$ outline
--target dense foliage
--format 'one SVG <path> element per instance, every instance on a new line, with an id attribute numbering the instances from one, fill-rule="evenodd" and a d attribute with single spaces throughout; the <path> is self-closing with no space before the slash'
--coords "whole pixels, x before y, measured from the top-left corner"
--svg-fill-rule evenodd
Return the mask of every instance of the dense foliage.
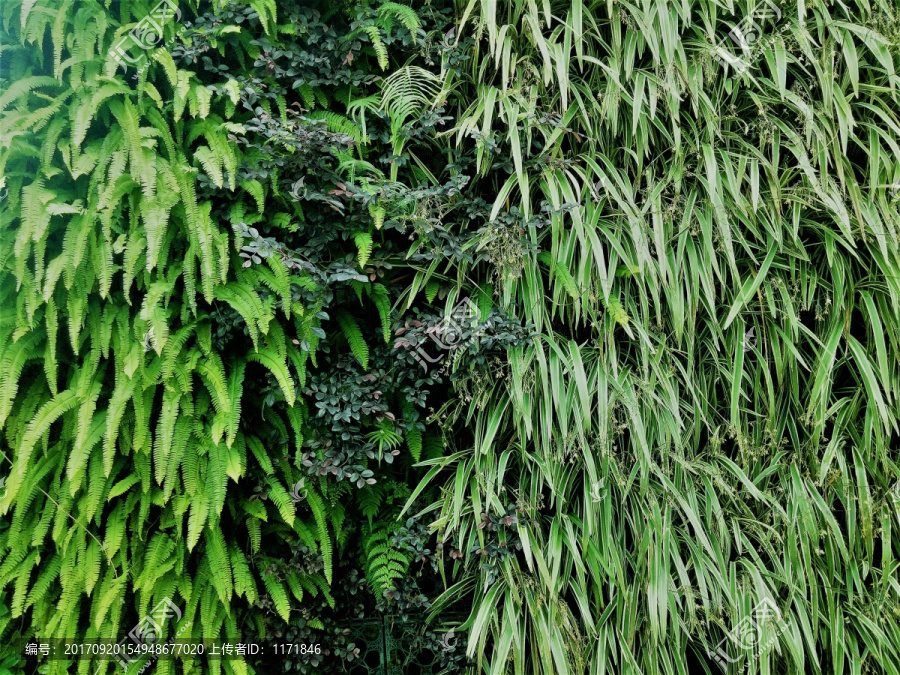
<path id="1" fill-rule="evenodd" d="M 324 643 L 329 669 L 353 659 L 354 647 L 341 640 L 341 620 L 377 611 L 403 613 L 429 606 L 415 579 L 434 586 L 439 556 L 402 536 L 401 509 L 415 484 L 414 462 L 443 454 L 440 430 L 423 422 L 424 405 L 436 380 L 422 377 L 417 363 L 392 356 L 393 309 L 402 291 L 392 260 L 404 261 L 395 232 L 417 198 L 407 184 L 425 189 L 424 175 L 445 170 L 442 158 L 414 170 L 407 164 L 412 147 L 429 143 L 442 117 L 429 112 L 415 82 L 382 81 L 382 72 L 449 65 L 451 49 L 440 40 L 453 17 L 449 8 L 429 7 L 419 12 L 393 2 L 347 6 L 271 2 L 195 4 L 165 26 L 166 47 L 116 63 L 111 47 L 155 6 L 126 2 L 111 9 L 90 1 L 75 3 L 4 3 L 3 177 L 8 196 L 2 215 L 2 412 L 5 476 L 2 582 L 10 591 L 0 629 L 9 636 L 119 639 L 164 597 L 183 609 L 183 618 L 165 634 L 226 639 L 283 636 Z M 248 673 L 248 663 L 211 660 L 192 669 Z M 68 672 L 77 665 L 51 660 L 48 672 Z M 161 660 L 158 672 L 172 672 L 174 662 Z M 304 658 L 293 669 L 316 672 Z M 78 673 L 102 665 L 81 661 Z"/>
<path id="2" fill-rule="evenodd" d="M 132 46 L 120 62 L 114 49 L 160 2 L 9 0 L 0 7 L 0 472 L 0 636 L 6 645 L 0 670 L 19 673 L 34 664 L 8 646 L 32 637 L 122 638 L 165 597 L 183 611 L 164 636 L 323 643 L 319 658 L 159 660 L 157 673 L 341 672 L 361 656 L 346 626 L 365 617 L 425 618 L 416 646 L 436 654 L 443 673 L 680 673 L 734 671 L 785 673 L 900 673 L 900 547 L 892 535 L 899 514 L 900 138 L 897 8 L 884 3 L 800 2 L 760 18 L 745 67 L 724 56 L 736 47 L 728 32 L 760 9 L 747 3 L 445 0 L 440 1 L 185 0 L 151 50 Z M 43 662 L 42 673 L 111 673 L 114 660 Z M 460 647 L 447 650 L 438 631 L 453 625 Z M 737 638 L 748 624 L 755 639 L 749 647 Z M 759 619 L 762 600 L 777 611 Z"/>

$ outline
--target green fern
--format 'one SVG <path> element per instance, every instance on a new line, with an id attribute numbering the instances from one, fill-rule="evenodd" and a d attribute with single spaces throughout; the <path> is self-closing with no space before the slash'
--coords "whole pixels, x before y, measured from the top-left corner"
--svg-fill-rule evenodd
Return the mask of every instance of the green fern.
<path id="1" fill-rule="evenodd" d="M 421 22 L 416 12 L 409 7 L 395 2 L 387 2 L 378 7 L 377 12 L 380 17 L 396 16 L 407 29 L 412 37 L 414 44 L 417 39 L 417 34 L 421 27 Z"/>
<path id="2" fill-rule="evenodd" d="M 353 235 L 354 241 L 357 247 L 358 253 L 358 260 L 360 268 L 364 267 L 371 254 L 373 246 L 373 240 L 371 234 L 359 232 Z"/>
<path id="3" fill-rule="evenodd" d="M 367 26 L 362 29 L 369 37 L 373 48 L 375 52 L 378 63 L 382 70 L 386 70 L 389 64 L 387 48 L 380 35 L 378 26 Z"/>
<path id="4" fill-rule="evenodd" d="M 219 447 L 218 444 L 213 444 L 213 439 L 205 439 L 207 454 L 206 470 L 203 484 L 206 500 L 209 505 L 209 511 L 210 525 L 215 526 L 224 506 L 228 480 L 227 469 L 227 449 Z"/>
<path id="5" fill-rule="evenodd" d="M 237 434 L 240 421 L 241 411 L 241 399 L 243 392 L 243 382 L 246 365 L 246 361 L 242 360 L 235 360 L 232 364 L 231 371 L 228 382 L 228 390 L 227 394 L 230 406 L 227 412 L 226 427 L 226 444 L 229 449 L 233 446 Z"/>
<path id="6" fill-rule="evenodd" d="M 391 317 L 390 313 L 391 309 L 390 298 L 387 288 L 382 284 L 378 283 L 368 285 L 369 295 L 378 312 L 381 323 L 383 336 L 386 343 L 390 343 L 391 335 Z"/>
<path id="7" fill-rule="evenodd" d="M 223 605 L 228 606 L 233 590 L 233 579 L 230 559 L 222 532 L 219 527 L 209 527 L 204 530 L 205 551 L 211 572 L 211 581 L 216 590 Z"/>
<path id="8" fill-rule="evenodd" d="M 417 66 L 407 65 L 399 69 L 384 80 L 382 88 L 382 96 L 381 107 L 389 112 L 392 117 L 404 120 L 434 102 L 443 82 L 435 74 Z"/>
<path id="9" fill-rule="evenodd" d="M 577 285 L 571 274 L 561 261 L 552 262 L 549 252 L 544 252 L 537 255 L 537 260 L 550 266 L 553 271 L 554 276 L 560 281 L 567 292 L 572 298 L 577 300 L 580 296 Z"/>
<path id="10" fill-rule="evenodd" d="M 269 488 L 268 496 L 275 505 L 281 517 L 289 526 L 293 526 L 296 515 L 295 512 L 295 506 L 288 492 L 279 482 L 275 477 L 270 476 L 267 481 Z"/>
<path id="11" fill-rule="evenodd" d="M 425 460 L 431 460 L 443 456 L 444 452 L 444 443 L 440 434 L 431 432 L 426 432 L 423 442 L 423 448 Z"/>
<path id="12" fill-rule="evenodd" d="M 363 370 L 368 370 L 368 366 L 369 350 L 358 324 L 354 318 L 346 310 L 340 309 L 335 314 L 336 320 L 350 347 L 351 351 L 359 360 L 362 365 Z"/>
<path id="13" fill-rule="evenodd" d="M 230 543 L 228 548 L 234 581 L 234 590 L 237 595 L 245 597 L 249 603 L 255 603 L 258 596 L 256 583 L 246 558 L 240 547 L 233 543 Z"/>
<path id="14" fill-rule="evenodd" d="M 422 431 L 419 427 L 420 423 L 417 422 L 418 416 L 414 404 L 404 398 L 401 402 L 401 408 L 403 412 L 404 421 L 411 426 L 404 432 L 404 436 L 414 461 L 419 463 L 423 450 L 423 436 Z"/>
<path id="15" fill-rule="evenodd" d="M 366 558 L 367 579 L 376 597 L 380 598 L 390 589 L 394 587 L 395 582 L 407 573 L 411 560 L 407 555 L 393 547 L 390 541 L 390 526 L 386 526 L 371 531 L 364 539 L 363 547 Z"/>
<path id="16" fill-rule="evenodd" d="M 628 315 L 622 306 L 621 302 L 616 298 L 611 297 L 607 300 L 606 305 L 607 309 L 615 322 L 623 326 L 627 326 L 629 322 L 629 317 Z"/>
<path id="17" fill-rule="evenodd" d="M 318 541 L 323 558 L 324 572 L 328 584 L 332 583 L 332 547 L 326 521 L 326 513 L 324 505 L 319 495 L 312 487 L 307 490 L 307 500 L 312 510 L 318 529 Z"/>
<path id="18" fill-rule="evenodd" d="M 286 365 L 284 361 L 276 358 L 268 351 L 258 353 L 252 353 L 247 355 L 247 360 L 258 362 L 267 368 L 275 377 L 282 391 L 289 406 L 294 406 L 295 398 L 294 384 Z"/>
<path id="19" fill-rule="evenodd" d="M 316 111 L 305 115 L 308 119 L 315 120 L 324 120 L 329 131 L 346 135 L 351 137 L 357 143 L 361 143 L 365 140 L 358 126 L 344 116 L 330 111 Z"/>
<path id="20" fill-rule="evenodd" d="M 377 483 L 373 485 L 367 485 L 357 491 L 358 499 L 362 514 L 368 519 L 370 528 L 373 522 L 373 518 L 378 515 L 379 511 L 384 499 L 384 490 L 381 484 Z"/>

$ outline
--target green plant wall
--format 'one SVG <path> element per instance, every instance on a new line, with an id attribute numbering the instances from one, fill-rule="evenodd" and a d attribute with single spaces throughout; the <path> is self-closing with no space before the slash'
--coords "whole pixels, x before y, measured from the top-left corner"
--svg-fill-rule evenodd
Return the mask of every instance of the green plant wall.
<path id="1" fill-rule="evenodd" d="M 352 620 L 408 623 L 444 673 L 529 673 L 899 673 L 900 632 L 898 364 L 900 360 L 900 137 L 898 8 L 887 2 L 643 2 L 568 0 L 347 1 L 253 0 L 183 2 L 143 50 L 127 37 L 167 2 L 10 0 L 0 7 L 0 348 L 0 667 L 19 674 L 35 664 L 12 647 L 33 637 L 119 640 L 165 598 L 182 614 L 163 631 L 199 639 L 321 642 L 328 650 L 316 658 L 158 661 L 157 673 L 345 673 L 365 652 L 350 636 Z M 42 673 L 113 671 L 114 661 L 41 661 Z"/>

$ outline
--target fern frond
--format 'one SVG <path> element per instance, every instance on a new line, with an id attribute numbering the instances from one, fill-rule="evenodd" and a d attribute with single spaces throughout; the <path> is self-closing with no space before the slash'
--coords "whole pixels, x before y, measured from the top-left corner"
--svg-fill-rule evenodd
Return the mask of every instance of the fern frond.
<path id="1" fill-rule="evenodd" d="M 354 241 L 357 247 L 358 253 L 358 261 L 361 268 L 364 267 L 371 254 L 373 246 L 373 240 L 371 234 L 363 232 L 360 232 L 353 235 Z"/>
<path id="2" fill-rule="evenodd" d="M 425 436 L 423 443 L 425 459 L 428 460 L 440 457 L 444 454 L 443 438 L 437 433 L 427 432 Z"/>
<path id="3" fill-rule="evenodd" d="M 272 475 L 274 472 L 274 468 L 269 457 L 268 456 L 262 443 L 256 436 L 247 436 L 245 440 L 247 444 L 260 466 L 267 475 Z"/>
<path id="4" fill-rule="evenodd" d="M 251 180 L 242 181 L 239 186 L 247 191 L 255 200 L 260 214 L 264 213 L 264 200 L 265 202 L 264 188 L 258 180 L 253 179 Z"/>
<path id="5" fill-rule="evenodd" d="M 291 279 L 286 267 L 275 256 L 271 256 L 265 260 L 270 268 L 267 271 L 260 267 L 255 269 L 264 283 L 281 299 L 282 309 L 285 313 L 286 318 L 290 317 L 292 300 L 291 287 Z"/>
<path id="6" fill-rule="evenodd" d="M 248 534 L 251 544 L 251 549 L 253 553 L 259 553 L 261 546 L 261 521 L 254 518 L 250 518 L 245 521 L 247 526 Z"/>
<path id="7" fill-rule="evenodd" d="M 544 251 L 537 256 L 537 260 L 550 266 L 556 279 L 560 281 L 567 292 L 573 299 L 577 299 L 581 297 L 576 283 L 573 277 L 562 261 L 552 261 L 549 252 Z"/>
<path id="8" fill-rule="evenodd" d="M 215 290 L 214 297 L 218 300 L 226 302 L 241 315 L 246 324 L 255 349 L 258 349 L 259 327 L 259 319 L 268 314 L 262 301 L 257 294 L 246 286 L 236 282 L 231 282 L 224 286 L 218 286 Z"/>
<path id="9" fill-rule="evenodd" d="M 229 545 L 229 552 L 234 581 L 234 590 L 237 595 L 245 597 L 248 602 L 255 603 L 258 597 L 256 584 L 245 555 L 235 543 L 231 542 Z"/>
<path id="10" fill-rule="evenodd" d="M 340 114 L 328 111 L 317 111 L 303 115 L 310 120 L 324 120 L 327 128 L 330 132 L 342 134 L 349 136 L 357 143 L 362 143 L 364 139 L 362 132 L 351 120 Z"/>
<path id="11" fill-rule="evenodd" d="M 5 91 L 0 97 L 0 111 L 4 110 L 13 102 L 37 88 L 50 87 L 60 87 L 61 83 L 56 78 L 45 76 L 32 76 L 16 80 L 7 86 Z"/>
<path id="12" fill-rule="evenodd" d="M 231 599 L 233 588 L 233 580 L 230 559 L 221 528 L 213 526 L 205 529 L 204 538 L 206 545 L 205 550 L 211 572 L 211 581 L 217 592 L 222 603 L 227 607 Z"/>
<path id="13" fill-rule="evenodd" d="M 204 360 L 198 364 L 197 370 L 210 395 L 216 413 L 224 417 L 229 414 L 231 407 L 228 391 L 228 382 L 221 359 L 216 351 L 206 354 Z"/>
<path id="14" fill-rule="evenodd" d="M 408 65 L 399 69 L 384 80 L 382 91 L 381 108 L 387 110 L 392 117 L 402 120 L 407 118 L 435 101 L 441 89 L 442 82 L 440 78 L 433 73 L 417 66 Z"/>
<path id="15" fill-rule="evenodd" d="M 209 505 L 207 500 L 204 495 L 198 493 L 193 498 L 190 505 L 190 513 L 188 521 L 187 546 L 188 551 L 192 551 L 198 542 L 204 527 L 208 522 Z"/>
<path id="16" fill-rule="evenodd" d="M 288 595 L 283 586 L 272 574 L 263 573 L 261 576 L 265 587 L 274 604 L 276 610 L 284 621 L 290 621 L 290 604 Z"/>
<path id="17" fill-rule="evenodd" d="M 243 392 L 243 380 L 247 362 L 241 359 L 235 359 L 232 365 L 228 383 L 228 398 L 230 403 L 230 407 L 227 413 L 226 426 L 226 444 L 228 448 L 231 448 L 235 440 L 239 425 L 241 412 L 241 399 Z"/>
<path id="18" fill-rule="evenodd" d="M 390 310 L 391 310 L 389 293 L 387 289 L 382 283 L 369 284 L 370 297 L 377 308 L 382 327 L 382 332 L 386 343 L 390 343 L 391 335 L 391 321 Z"/>
<path id="19" fill-rule="evenodd" d="M 199 163 L 212 181 L 217 187 L 222 188 L 224 184 L 224 178 L 222 170 L 222 160 L 221 156 L 214 155 L 211 149 L 206 146 L 200 146 L 194 152 L 194 157 Z"/>
<path id="20" fill-rule="evenodd" d="M 373 519 L 378 513 L 382 503 L 384 494 L 383 487 L 379 482 L 373 485 L 368 485 L 357 491 L 358 499 L 361 512 L 369 521 L 370 529 L 372 525 Z"/>
<path id="21" fill-rule="evenodd" d="M 269 488 L 269 496 L 276 507 L 285 523 L 292 527 L 296 516 L 295 511 L 295 506 L 289 494 L 274 476 L 270 476 L 267 481 Z"/>
<path id="22" fill-rule="evenodd" d="M 283 392 L 288 405 L 293 406 L 295 401 L 295 395 L 294 384 L 284 361 L 275 359 L 270 353 L 264 351 L 262 352 L 251 353 L 246 356 L 248 360 L 257 362 L 263 365 L 274 375 L 280 386 Z"/>
<path id="23" fill-rule="evenodd" d="M 394 2 L 387 2 L 377 8 L 377 14 L 382 17 L 393 15 L 397 17 L 410 33 L 414 44 L 417 42 L 417 34 L 421 27 L 421 22 L 416 12 L 410 7 Z"/>
<path id="24" fill-rule="evenodd" d="M 382 70 L 386 70 L 389 64 L 387 48 L 380 35 L 378 26 L 367 26 L 362 29 L 369 37 L 376 55 L 377 61 Z"/>
<path id="25" fill-rule="evenodd" d="M 383 227 L 386 214 L 385 208 L 375 203 L 369 203 L 368 208 L 369 212 L 373 220 L 375 227 L 380 230 Z"/>
<path id="26" fill-rule="evenodd" d="M 62 563 L 61 557 L 57 553 L 48 562 L 44 563 L 43 570 L 35 581 L 31 588 L 25 601 L 23 609 L 44 601 L 51 586 L 58 577 Z"/>
<path id="27" fill-rule="evenodd" d="M 388 529 L 380 528 L 371 532 L 363 541 L 363 548 L 366 556 L 367 570 L 367 578 L 376 597 L 382 597 L 386 591 L 394 586 L 395 582 L 406 574 L 410 561 L 408 556 L 394 548 L 390 542 Z"/>
<path id="28" fill-rule="evenodd" d="M 363 337 L 362 332 L 356 321 L 346 310 L 340 309 L 335 314 L 336 320 L 350 347 L 351 351 L 359 360 L 364 370 L 368 370 L 369 349 Z"/>
<path id="29" fill-rule="evenodd" d="M 7 492 L 2 502 L 8 504 L 13 501 L 19 488 L 23 481 L 25 470 L 29 465 L 32 453 L 37 442 L 57 419 L 77 405 L 78 399 L 76 392 L 70 389 L 59 393 L 41 407 L 33 420 L 29 425 L 18 447 L 12 469 L 6 485 Z"/>
<path id="30" fill-rule="evenodd" d="M 120 502 L 113 509 L 106 521 L 106 530 L 103 543 L 103 547 L 106 554 L 110 559 L 114 557 L 119 550 L 124 537 L 126 527 L 127 515 L 124 502 Z"/>
<path id="31" fill-rule="evenodd" d="M 624 309 L 620 301 L 616 298 L 611 297 L 606 303 L 607 309 L 615 322 L 623 326 L 627 326 L 629 322 L 629 317 L 627 313 Z"/>
<path id="32" fill-rule="evenodd" d="M 325 577 L 329 584 L 332 582 L 332 547 L 325 516 L 325 509 L 321 498 L 315 490 L 310 487 L 307 491 L 307 500 L 312 510 L 318 529 L 318 541 L 323 558 L 324 570 Z"/>
<path id="33" fill-rule="evenodd" d="M 21 374 L 27 362 L 36 358 L 35 351 L 42 337 L 36 333 L 31 333 L 13 344 L 4 346 L 5 352 L 0 363 L 0 429 L 2 429 L 11 410 L 13 401 L 18 391 Z"/>
<path id="34" fill-rule="evenodd" d="M 292 570 L 286 575 L 285 580 L 293 595 L 297 601 L 302 603 L 303 599 L 303 587 L 299 580 L 297 573 Z"/>

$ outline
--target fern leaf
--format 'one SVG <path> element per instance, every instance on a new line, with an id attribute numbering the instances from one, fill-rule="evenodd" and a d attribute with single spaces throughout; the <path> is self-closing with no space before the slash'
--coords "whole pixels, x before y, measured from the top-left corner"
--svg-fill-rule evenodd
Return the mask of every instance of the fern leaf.
<path id="1" fill-rule="evenodd" d="M 113 558 L 119 550 L 125 533 L 126 527 L 127 514 L 124 503 L 120 502 L 112 511 L 106 521 L 106 530 L 103 543 L 103 548 L 106 554 L 109 558 Z"/>
<path id="2" fill-rule="evenodd" d="M 107 613 L 114 603 L 118 604 L 123 602 L 125 590 L 129 579 L 128 575 L 122 574 L 119 577 L 113 580 L 110 585 L 102 595 L 97 608 L 93 615 L 94 620 L 93 625 L 95 629 L 99 630 Z"/>
<path id="3" fill-rule="evenodd" d="M 292 527 L 295 519 L 295 506 L 288 493 L 275 477 L 270 476 L 267 482 L 269 486 L 269 496 L 275 505 L 285 523 Z"/>
<path id="4" fill-rule="evenodd" d="M 162 405 L 159 416 L 155 441 L 153 445 L 153 455 L 155 467 L 155 479 L 158 484 L 162 484 L 165 478 L 166 470 L 169 465 L 168 458 L 172 448 L 176 424 L 180 405 L 181 393 L 174 389 L 168 389 L 164 391 Z"/>
<path id="5" fill-rule="evenodd" d="M 269 457 L 268 456 L 264 447 L 259 439 L 255 436 L 246 436 L 246 442 L 254 456 L 255 456 L 260 466 L 267 475 L 272 475 L 274 472 L 274 468 Z"/>
<path id="6" fill-rule="evenodd" d="M 352 121 L 342 115 L 328 111 L 316 111 L 305 115 L 306 118 L 313 120 L 324 120 L 328 130 L 334 133 L 344 134 L 353 138 L 356 143 L 362 143 L 364 139 L 361 131 Z"/>
<path id="7" fill-rule="evenodd" d="M 211 581 L 217 592 L 222 603 L 227 606 L 231 600 L 233 589 L 233 580 L 230 559 L 221 528 L 213 526 L 205 529 L 204 538 L 206 545 L 206 553 L 212 574 Z"/>
<path id="8" fill-rule="evenodd" d="M 416 44 L 417 34 L 422 25 L 416 12 L 409 7 L 395 2 L 386 2 L 377 9 L 378 16 L 392 15 L 397 16 L 402 24 L 405 26 L 410 33 L 414 44 Z"/>
<path id="9" fill-rule="evenodd" d="M 205 355 L 205 359 L 198 365 L 197 370 L 208 391 L 217 414 L 224 415 L 231 409 L 228 392 L 228 381 L 225 375 L 224 366 L 217 352 L 210 351 Z"/>
<path id="10" fill-rule="evenodd" d="M 327 582 L 331 585 L 332 579 L 332 548 L 327 526 L 325 515 L 325 509 L 320 497 L 313 488 L 307 489 L 307 500 L 312 510 L 318 529 L 318 539 L 321 552 L 323 557 L 324 571 Z"/>
<path id="11" fill-rule="evenodd" d="M 43 569 L 30 590 L 24 604 L 24 610 L 35 604 L 44 601 L 52 583 L 58 578 L 62 562 L 61 558 L 58 554 L 53 556 L 50 560 L 43 565 Z"/>
<path id="12" fill-rule="evenodd" d="M 37 357 L 34 352 L 41 339 L 37 333 L 31 333 L 12 345 L 6 345 L 4 349 L 5 353 L 0 361 L 0 428 L 2 428 L 12 408 L 12 404 L 18 390 L 20 376 L 27 362 Z"/>
<path id="13" fill-rule="evenodd" d="M 215 156 L 208 146 L 201 146 L 194 151 L 194 157 L 201 165 L 208 176 L 217 187 L 223 188 L 224 182 L 224 178 L 221 165 L 222 158 Z"/>
<path id="14" fill-rule="evenodd" d="M 574 299 L 578 299 L 580 296 L 576 282 L 562 261 L 552 261 L 550 253 L 545 251 L 541 253 L 537 256 L 537 260 L 546 264 L 551 267 L 554 275 L 563 285 L 568 294 Z"/>
<path id="15" fill-rule="evenodd" d="M 227 415 L 226 428 L 226 444 L 228 448 L 232 447 L 237 433 L 240 420 L 241 408 L 240 403 L 243 391 L 243 382 L 246 365 L 246 361 L 238 358 L 232 365 L 228 383 L 228 398 L 230 405 Z"/>
<path id="16" fill-rule="evenodd" d="M 207 452 L 206 477 L 204 483 L 205 492 L 209 505 L 210 524 L 215 528 L 217 519 L 221 513 L 224 506 L 227 489 L 228 478 L 226 466 L 228 450 L 217 446 L 209 445 Z"/>
<path id="17" fill-rule="evenodd" d="M 297 600 L 297 601 L 302 603 L 303 599 L 303 589 L 296 572 L 292 571 L 286 575 L 285 580 L 292 593 Z"/>
<path id="18" fill-rule="evenodd" d="M 251 549 L 253 553 L 259 553 L 261 546 L 261 521 L 254 518 L 250 518 L 246 520 L 246 524 L 251 545 Z"/>
<path id="19" fill-rule="evenodd" d="M 629 322 L 629 317 L 627 313 L 624 309 L 620 301 L 616 298 L 611 298 L 606 303 L 607 309 L 615 321 L 622 326 L 627 326 Z"/>
<path id="20" fill-rule="evenodd" d="M 282 390 L 289 406 L 293 406 L 295 401 L 295 395 L 294 384 L 286 365 L 284 361 L 275 359 L 267 351 L 248 354 L 247 359 L 262 364 L 274 375 Z"/>
<path id="21" fill-rule="evenodd" d="M 107 499 L 107 501 L 114 499 L 129 490 L 132 486 L 140 481 L 140 477 L 133 474 L 118 482 L 109 492 Z"/>
<path id="22" fill-rule="evenodd" d="M 290 621 L 290 604 L 288 595 L 283 586 L 273 575 L 263 573 L 261 576 L 267 591 L 272 600 L 276 610 L 284 621 Z"/>
<path id="23" fill-rule="evenodd" d="M 369 37 L 376 55 L 377 61 L 382 70 L 386 70 L 389 64 L 387 49 L 381 37 L 377 26 L 368 26 L 362 29 Z"/>
<path id="24" fill-rule="evenodd" d="M 245 597 L 251 603 L 255 603 L 257 599 L 257 589 L 255 581 L 246 558 L 244 554 L 234 542 L 229 544 L 229 551 L 234 580 L 234 590 L 237 595 Z"/>
<path id="25" fill-rule="evenodd" d="M 45 324 L 47 336 L 47 341 L 44 353 L 44 369 L 50 391 L 55 396 L 58 392 L 57 380 L 58 376 L 58 370 L 56 356 L 56 344 L 58 329 L 56 306 L 51 297 L 45 308 Z"/>
<path id="26" fill-rule="evenodd" d="M 255 349 L 258 349 L 258 340 L 259 334 L 258 319 L 266 313 L 262 302 L 258 296 L 243 285 L 235 282 L 231 282 L 225 286 L 220 286 L 215 289 L 214 297 L 218 300 L 226 302 L 241 315 L 246 324 Z"/>
<path id="27" fill-rule="evenodd" d="M 370 203 L 368 209 L 376 229 L 380 230 L 383 226 L 386 215 L 386 211 L 385 208 L 374 203 Z"/>
<path id="28" fill-rule="evenodd" d="M 362 514 L 368 519 L 371 528 L 373 519 L 379 512 L 383 498 L 383 487 L 379 484 L 365 486 L 357 492 L 358 498 Z"/>
<path id="29" fill-rule="evenodd" d="M 433 73 L 417 66 L 408 65 L 401 68 L 384 80 L 382 91 L 382 100 L 381 107 L 389 112 L 394 119 L 403 120 L 429 105 L 435 100 L 441 88 L 442 82 L 440 78 Z"/>
<path id="30" fill-rule="evenodd" d="M 251 179 L 253 180 L 242 181 L 239 185 L 253 196 L 257 204 L 258 210 L 261 215 L 264 211 L 264 203 L 265 199 L 263 187 L 257 179 Z"/>
<path id="31" fill-rule="evenodd" d="M 354 238 L 358 251 L 358 261 L 361 268 L 364 267 L 371 254 L 373 246 L 373 240 L 371 234 L 362 232 L 354 234 Z"/>
<path id="32" fill-rule="evenodd" d="M 0 96 L 0 111 L 5 110 L 8 105 L 24 95 L 37 88 L 49 87 L 59 87 L 60 83 L 56 78 L 45 76 L 32 76 L 19 79 L 6 87 L 6 91 Z M 27 13 L 25 7 L 34 3 L 23 3 L 23 14 Z"/>
<path id="33" fill-rule="evenodd" d="M 40 439 L 57 419 L 77 405 L 78 401 L 77 394 L 71 390 L 67 390 L 55 396 L 41 407 L 33 420 L 28 426 L 17 450 L 16 456 L 7 485 L 7 494 L 2 501 L 7 504 L 11 503 L 23 481 L 26 467 L 28 467 L 34 447 Z"/>
<path id="34" fill-rule="evenodd" d="M 385 343 L 390 343 L 391 333 L 390 299 L 388 290 L 383 284 L 377 283 L 369 286 L 370 290 L 370 296 L 378 311 L 382 327 L 382 331 Z"/>
<path id="35" fill-rule="evenodd" d="M 359 360 L 364 370 L 368 370 L 368 366 L 369 350 L 358 324 L 354 318 L 345 310 L 341 309 L 335 313 L 336 320 L 350 347 L 351 351 Z"/>
<path id="36" fill-rule="evenodd" d="M 188 522 L 188 526 L 187 543 L 188 551 L 192 551 L 198 542 L 204 527 L 208 521 L 209 505 L 203 494 L 198 494 L 193 497 L 190 507 L 190 514 Z"/>
<path id="37" fill-rule="evenodd" d="M 270 256 L 266 260 L 270 270 L 265 270 L 266 274 L 261 276 L 264 282 L 272 291 L 278 295 L 282 303 L 282 309 L 285 313 L 286 318 L 290 317 L 292 298 L 290 277 L 284 264 L 274 256 Z M 263 272 L 262 267 L 257 270 Z"/>

